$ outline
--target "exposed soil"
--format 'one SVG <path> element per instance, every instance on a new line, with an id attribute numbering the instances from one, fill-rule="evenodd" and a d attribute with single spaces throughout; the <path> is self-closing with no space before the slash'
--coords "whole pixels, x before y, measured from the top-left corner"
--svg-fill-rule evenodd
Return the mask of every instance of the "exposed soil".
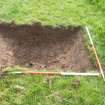
<path id="1" fill-rule="evenodd" d="M 89 69 L 91 70 L 93 67 L 93 66 L 90 61 L 89 55 L 84 46 L 84 37 L 80 27 L 70 27 L 66 28 L 62 27 L 56 28 L 45 26 L 38 25 L 38 24 L 30 26 L 25 25 L 21 26 L 9 25 L 5 24 L 1 24 L 0 27 L 0 65 L 3 66 L 10 66 L 19 65 L 28 67 L 32 67 L 34 69 L 44 69 L 46 68 L 50 70 L 50 69 L 54 69 L 59 68 L 63 70 L 70 70 L 85 71 Z"/>

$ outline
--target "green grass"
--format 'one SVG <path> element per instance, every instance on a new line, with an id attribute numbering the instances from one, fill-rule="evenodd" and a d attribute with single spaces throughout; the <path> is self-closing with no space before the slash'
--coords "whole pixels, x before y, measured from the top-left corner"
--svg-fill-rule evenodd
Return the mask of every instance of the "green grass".
<path id="1" fill-rule="evenodd" d="M 87 6 L 85 0 L 64 0 L 30 0 L 0 0 L 0 9 L 1 7 L 0 15 L 0 19 L 5 21 L 8 22 L 14 21 L 18 24 L 25 24 L 35 22 L 41 22 L 42 24 L 57 25 L 76 25 L 77 25 L 85 22 L 83 21 L 86 20 L 87 16 L 88 15 L 94 11 L 91 12 L 91 11 L 93 7 L 90 5 Z"/>
<path id="2" fill-rule="evenodd" d="M 13 75 L 15 76 L 8 76 L 4 78 L 3 77 L 1 81 L 0 79 L 0 105 L 105 105 L 105 82 L 100 78 L 93 77 L 93 78 L 87 78 L 80 77 L 82 78 L 74 77 L 56 77 L 53 79 L 51 80 L 53 81 L 51 86 L 49 87 L 48 83 L 45 81 L 45 77 L 39 76 L 29 76 L 31 75 L 25 76 L 19 76 Z M 73 85 L 74 81 L 75 80 L 80 80 L 80 85 L 76 87 Z"/>
<path id="3" fill-rule="evenodd" d="M 104 0 L 51 0 L 0 0 L 0 18 L 1 22 L 8 22 L 6 23 L 14 22 L 17 24 L 31 24 L 35 22 L 41 22 L 43 26 L 44 25 L 50 25 L 54 26 L 61 25 L 67 26 L 70 25 L 76 26 L 81 25 L 88 25 L 91 31 L 93 36 L 92 36 L 97 46 L 97 49 L 101 59 L 102 64 L 105 65 L 105 18 L 104 20 L 105 15 L 104 12 L 105 8 L 104 4 L 105 4 Z M 0 79 L 0 105 L 105 105 L 105 83 L 102 79 L 98 78 L 89 78 L 83 77 L 79 78 L 80 80 L 80 86 L 76 88 L 72 87 L 73 81 L 79 79 L 76 77 L 57 77 L 53 79 L 53 83 L 51 87 L 49 87 L 45 80 L 45 77 L 37 76 L 29 76 L 31 75 L 23 76 L 19 76 L 13 75 L 15 76 L 7 76 L 4 78 Z"/>

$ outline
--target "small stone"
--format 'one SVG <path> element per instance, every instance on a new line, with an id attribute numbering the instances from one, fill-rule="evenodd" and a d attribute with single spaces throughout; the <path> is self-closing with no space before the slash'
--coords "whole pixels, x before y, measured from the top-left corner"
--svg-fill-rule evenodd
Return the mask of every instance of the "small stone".
<path id="1" fill-rule="evenodd" d="M 14 55 L 13 52 L 9 51 L 8 54 L 8 55 L 13 56 Z"/>

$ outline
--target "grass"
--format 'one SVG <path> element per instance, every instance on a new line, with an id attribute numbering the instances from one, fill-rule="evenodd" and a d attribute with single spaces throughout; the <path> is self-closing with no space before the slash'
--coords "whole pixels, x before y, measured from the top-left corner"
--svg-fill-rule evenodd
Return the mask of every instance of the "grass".
<path id="1" fill-rule="evenodd" d="M 42 0 L 38 1 L 38 0 L 5 0 L 4 1 L 0 0 L 0 6 L 1 10 L 0 15 L 0 20 L 2 20 L 8 22 L 14 21 L 18 24 L 25 24 L 29 23 L 30 24 L 34 22 L 41 22 L 42 24 L 57 25 L 75 25 L 73 24 L 77 25 L 84 22 L 83 19 L 85 20 L 85 19 L 90 12 L 92 8 L 91 6 L 86 4 L 85 0 L 64 0 L 45 0 L 44 1 Z M 78 6 L 78 10 L 77 8 Z"/>
<path id="2" fill-rule="evenodd" d="M 46 77 L 38 76 L 33 76 L 27 75 L 29 76 L 22 75 L 24 76 L 19 76 L 13 75 L 15 76 L 8 76 L 4 78 L 3 77 L 1 81 L 0 79 L 0 104 L 3 105 L 105 105 L 105 82 L 100 78 L 93 77 L 93 78 L 86 78 L 80 77 L 82 78 L 76 77 L 55 77 L 51 86 L 50 88 L 48 84 L 46 81 Z M 76 87 L 75 86 L 75 80 L 80 80 L 80 85 Z"/>
<path id="3" fill-rule="evenodd" d="M 98 1 L 100 0 L 0 0 L 0 21 L 3 22 L 8 22 L 6 23 L 14 22 L 17 24 L 32 24 L 35 22 L 41 22 L 42 25 L 50 25 L 55 26 L 62 25 L 66 26 L 71 25 L 75 26 L 82 25 L 88 25 L 91 31 L 93 36 L 92 36 L 97 46 L 97 49 L 101 59 L 101 63 L 105 66 L 105 53 L 104 55 L 105 49 L 105 21 L 104 17 L 105 17 L 104 11 L 105 9 L 104 4 L 105 4 L 104 0 Z M 94 77 L 95 78 L 71 77 L 57 77 L 53 79 L 53 83 L 51 87 L 50 88 L 45 80 L 45 77 L 37 76 L 29 76 L 31 75 L 25 76 L 18 76 L 14 75 L 12 76 L 7 76 L 1 79 L 0 80 L 0 105 L 105 105 L 105 83 L 102 79 Z M 78 80 L 79 78 L 80 82 L 80 86 L 76 88 L 73 86 L 74 80 Z"/>
<path id="4" fill-rule="evenodd" d="M 0 79 L 0 105 L 105 105 L 105 83 L 101 77 L 84 77 L 66 76 L 58 77 L 60 76 L 51 77 L 45 76 L 27 75 L 17 75 L 13 74 L 11 75 L 6 75 Z M 16 67 L 17 68 L 8 68 L 8 72 L 9 70 L 14 71 L 20 70 L 23 68 L 20 68 L 20 69 Z M 49 84 L 48 79 L 52 81 L 51 84 Z"/>

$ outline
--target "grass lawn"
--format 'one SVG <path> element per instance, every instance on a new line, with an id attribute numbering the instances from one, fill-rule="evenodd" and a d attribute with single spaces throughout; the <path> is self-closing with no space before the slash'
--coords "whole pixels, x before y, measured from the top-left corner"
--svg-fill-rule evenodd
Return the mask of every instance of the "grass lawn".
<path id="1" fill-rule="evenodd" d="M 0 105 L 105 105 L 105 83 L 102 79 L 94 77 L 92 78 L 80 77 L 82 78 L 76 77 L 57 77 L 53 79 L 53 82 L 51 87 L 49 89 L 49 87 L 45 80 L 45 77 L 37 76 L 19 76 L 13 75 L 15 76 L 7 76 L 4 78 L 0 79 Z M 31 24 L 35 22 L 41 22 L 43 26 L 44 25 L 50 25 L 55 26 L 62 25 L 66 26 L 71 25 L 75 26 L 82 25 L 88 25 L 92 33 L 94 41 L 97 46 L 97 49 L 101 59 L 101 63 L 105 66 L 105 19 L 104 8 L 102 8 L 102 4 L 104 7 L 104 1 L 102 0 L 101 4 L 98 3 L 99 8 L 97 8 L 97 4 L 94 4 L 95 0 L 92 0 L 93 2 L 90 0 L 0 0 L 0 21 L 3 22 L 14 22 L 17 24 Z M 74 80 L 78 80 L 79 79 L 81 84 L 77 87 L 73 86 Z"/>
<path id="2" fill-rule="evenodd" d="M 18 24 L 30 24 L 34 22 L 41 22 L 42 24 L 53 25 L 77 25 L 85 23 L 86 21 L 90 19 L 91 18 L 86 16 L 91 16 L 88 14 L 93 13 L 93 6 L 87 4 L 85 0 L 64 0 L 66 1 L 62 0 L 0 0 L 0 9 L 1 7 L 0 16 L 0 20 L 7 22 L 15 21 Z"/>
<path id="3" fill-rule="evenodd" d="M 31 75 L 25 76 L 19 76 L 13 75 L 15 76 L 8 76 L 4 78 L 3 77 L 1 81 L 0 79 L 0 104 L 3 105 L 105 105 L 105 83 L 102 79 L 94 77 L 92 78 L 87 78 L 80 77 L 82 78 L 76 77 L 56 77 L 53 79 L 52 80 L 52 84 L 49 88 L 48 82 L 47 84 L 45 77 L 37 76 L 29 76 Z M 74 85 L 76 84 L 75 80 L 80 80 L 80 84 L 78 85 Z"/>

